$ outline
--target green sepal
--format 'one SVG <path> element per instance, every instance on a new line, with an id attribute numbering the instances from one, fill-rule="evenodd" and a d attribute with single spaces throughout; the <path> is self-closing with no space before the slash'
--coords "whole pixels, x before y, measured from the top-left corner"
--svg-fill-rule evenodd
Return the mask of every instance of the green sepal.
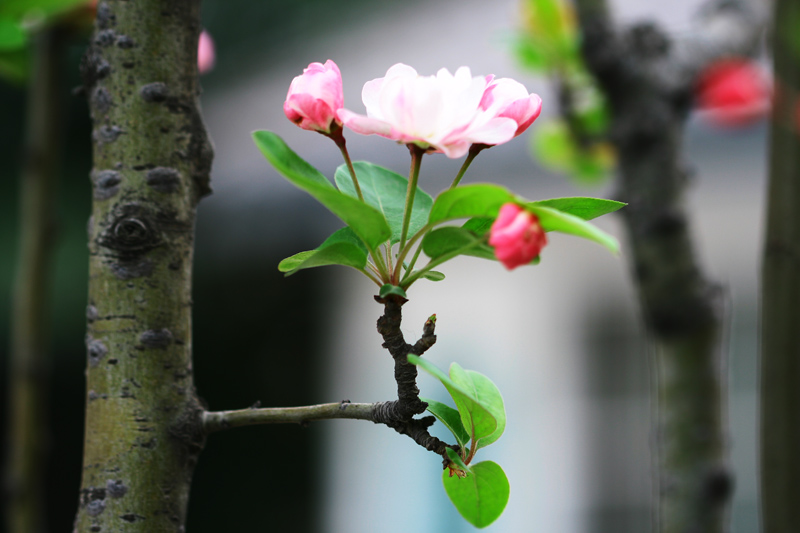
<path id="1" fill-rule="evenodd" d="M 292 151 L 280 137 L 270 131 L 255 131 L 253 135 L 254 142 L 274 168 L 293 184 L 311 195 L 347 224 L 371 250 L 390 239 L 391 231 L 383 215 L 376 209 L 338 190 L 316 169 Z"/>
<path id="2" fill-rule="evenodd" d="M 467 445 L 470 440 L 470 436 L 464 427 L 459 412 L 455 409 L 443 403 L 430 399 L 420 397 L 422 401 L 428 404 L 427 410 L 432 414 L 449 429 L 456 439 L 459 445 L 463 447 Z"/>
<path id="3" fill-rule="evenodd" d="M 404 210 L 408 184 L 408 179 L 390 170 L 368 162 L 358 161 L 353 164 L 361 191 L 365 202 L 382 213 L 391 230 L 391 240 L 392 244 L 399 242 L 401 234 Z M 417 186 L 409 224 L 408 235 L 413 235 L 425 225 L 433 203 L 433 198 Z M 346 165 L 342 165 L 337 168 L 335 175 L 335 182 L 340 191 L 354 197 L 357 196 L 350 173 Z"/>
<path id="4" fill-rule="evenodd" d="M 368 254 L 367 249 L 358 237 L 348 226 L 337 231 L 325 240 L 320 246 L 313 250 L 298 253 L 281 261 L 278 266 L 278 270 L 288 276 L 302 269 L 331 265 L 341 265 L 363 270 L 366 266 Z"/>
<path id="5" fill-rule="evenodd" d="M 510 492 L 509 482 L 502 468 L 492 461 L 484 461 L 471 466 L 465 477 L 451 476 L 448 468 L 444 470 L 442 476 L 443 485 L 448 496 L 458 511 L 469 523 L 478 528 L 483 528 L 491 524 L 501 515 L 507 504 Z"/>

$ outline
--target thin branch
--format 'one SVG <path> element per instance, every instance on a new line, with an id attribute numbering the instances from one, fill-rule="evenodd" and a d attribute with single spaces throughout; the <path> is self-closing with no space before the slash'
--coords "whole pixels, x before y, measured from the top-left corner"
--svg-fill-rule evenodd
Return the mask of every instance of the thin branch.
<path id="1" fill-rule="evenodd" d="M 313 421 L 332 419 L 346 419 L 365 420 L 390 427 L 399 433 L 408 436 L 422 447 L 439 455 L 446 461 L 446 448 L 459 449 L 454 445 L 449 445 L 429 433 L 428 428 L 436 421 L 432 415 L 418 419 L 413 417 L 426 411 L 427 404 L 419 399 L 419 391 L 416 385 L 417 369 L 407 359 L 408 354 L 422 355 L 436 342 L 434 314 L 424 324 L 422 337 L 413 345 L 406 343 L 400 328 L 401 317 L 400 308 L 406 301 L 393 295 L 383 299 L 375 298 L 386 306 L 384 314 L 378 321 L 378 329 L 385 341 L 383 346 L 389 350 L 395 362 L 395 377 L 398 387 L 398 400 L 374 403 L 351 403 L 347 401 L 299 407 L 275 408 L 254 408 L 230 411 L 204 412 L 202 416 L 204 430 L 206 434 L 221 430 L 252 425 L 284 423 L 304 424 Z"/>
<path id="2" fill-rule="evenodd" d="M 373 420 L 373 410 L 376 404 L 364 403 L 351 403 L 347 401 L 298 407 L 272 408 L 253 408 L 238 410 L 210 412 L 205 412 L 202 417 L 204 430 L 208 434 L 221 430 L 254 425 L 271 424 L 305 424 L 312 421 L 335 419 Z"/>

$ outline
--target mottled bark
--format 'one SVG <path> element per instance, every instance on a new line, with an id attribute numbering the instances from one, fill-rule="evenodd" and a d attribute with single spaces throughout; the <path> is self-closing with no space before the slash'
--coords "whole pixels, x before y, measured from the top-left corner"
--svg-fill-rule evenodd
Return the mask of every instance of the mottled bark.
<path id="1" fill-rule="evenodd" d="M 763 533 L 790 533 L 800 527 L 800 390 L 800 215 L 800 113 L 800 54 L 797 47 L 798 23 L 800 16 L 800 5 L 796 1 L 777 0 L 775 4 L 775 26 L 773 33 L 775 96 L 771 133 L 770 162 L 765 244 L 762 272 L 761 315 L 761 507 Z"/>
<path id="2" fill-rule="evenodd" d="M 195 206 L 207 192 L 212 152 L 198 107 L 197 45 L 200 29 L 198 0 L 114 0 L 98 3 L 95 33 L 82 67 L 93 123 L 94 167 L 91 174 L 94 188 L 93 212 L 88 224 L 90 257 L 87 348 L 88 354 L 84 468 L 75 531 L 131 531 L 152 532 L 183 531 L 192 472 L 204 440 L 200 407 L 195 392 L 192 373 L 191 287 Z"/>
<path id="3" fill-rule="evenodd" d="M 728 506 L 732 489 L 732 475 L 728 468 L 727 445 L 725 356 L 721 341 L 722 306 L 719 287 L 706 278 L 696 257 L 684 200 L 689 172 L 684 159 L 683 133 L 697 73 L 714 59 L 733 53 L 752 53 L 759 33 L 759 18 L 738 2 L 718 3 L 703 14 L 704 29 L 676 43 L 652 24 L 639 24 L 620 33 L 613 25 L 602 0 L 580 0 L 578 4 L 585 62 L 609 101 L 612 114 L 610 138 L 617 150 L 619 162 L 619 199 L 630 203 L 622 212 L 628 235 L 633 273 L 652 355 L 655 415 L 654 530 L 663 533 L 716 533 L 728 530 Z"/>
<path id="4" fill-rule="evenodd" d="M 57 28 L 43 30 L 35 36 L 32 48 L 33 69 L 29 85 L 26 119 L 26 134 L 20 186 L 20 245 L 16 271 L 11 330 L 12 337 L 6 406 L 9 414 L 8 449 L 3 479 L 6 525 L 9 533 L 38 533 L 46 530 L 46 518 L 44 510 L 44 472 L 46 464 L 48 435 L 46 406 L 48 394 L 50 324 L 49 307 L 51 264 L 56 234 L 55 200 L 60 156 L 62 83 L 60 73 L 63 40 Z"/>

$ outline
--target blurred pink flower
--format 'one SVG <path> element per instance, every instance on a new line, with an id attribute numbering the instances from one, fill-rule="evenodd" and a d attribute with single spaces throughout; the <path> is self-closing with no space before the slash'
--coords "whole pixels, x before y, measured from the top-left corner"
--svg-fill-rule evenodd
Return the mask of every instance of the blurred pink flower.
<path id="1" fill-rule="evenodd" d="M 343 107 L 343 91 L 341 74 L 337 65 L 331 60 L 327 60 L 324 65 L 316 62 L 311 64 L 304 70 L 303 74 L 294 78 L 290 86 L 284 106 L 284 111 L 288 119 L 304 129 L 329 134 L 337 126 L 341 126 L 341 122 L 336 118 L 336 112 Z"/>
<path id="2" fill-rule="evenodd" d="M 486 112 L 498 117 L 512 118 L 517 124 L 515 136 L 521 135 L 540 115 L 542 106 L 542 99 L 536 94 L 529 94 L 526 88 L 520 83 L 510 78 L 492 79 L 494 77 L 487 77 L 488 84 L 481 100 L 480 108 Z"/>
<path id="3" fill-rule="evenodd" d="M 543 247 L 547 244 L 547 238 L 535 215 L 512 203 L 502 205 L 497 218 L 490 228 L 489 244 L 494 247 L 496 257 L 509 270 L 529 263 L 538 256 Z"/>
<path id="4" fill-rule="evenodd" d="M 366 116 L 342 108 L 337 115 L 347 127 L 360 134 L 375 134 L 407 144 L 412 143 L 426 150 L 443 152 L 447 157 L 456 158 L 465 155 L 473 143 L 491 145 L 503 143 L 514 137 L 519 125 L 512 118 L 493 115 L 480 107 L 491 78 L 472 76 L 468 67 L 460 67 L 453 76 L 447 69 L 442 69 L 434 76 L 421 76 L 411 67 L 404 64 L 397 64 L 388 69 L 385 77 L 366 82 L 362 91 L 362 98 L 366 108 Z"/>
<path id="5" fill-rule="evenodd" d="M 696 90 L 697 107 L 710 122 L 722 127 L 741 127 L 750 125 L 765 117 L 770 107 L 771 91 L 768 79 L 763 70 L 750 60 L 742 58 L 734 58 L 716 62 L 699 75 Z"/>
<path id="6" fill-rule="evenodd" d="M 213 69 L 215 62 L 215 48 L 214 43 L 210 35 L 207 31 L 203 30 L 200 35 L 198 45 L 198 69 L 200 74 L 203 74 Z"/>

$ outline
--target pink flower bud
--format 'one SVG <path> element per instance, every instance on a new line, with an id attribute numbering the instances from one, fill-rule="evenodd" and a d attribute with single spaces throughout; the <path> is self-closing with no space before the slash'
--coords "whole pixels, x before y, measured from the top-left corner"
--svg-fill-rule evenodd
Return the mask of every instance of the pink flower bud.
<path id="1" fill-rule="evenodd" d="M 342 126 L 335 113 L 343 107 L 343 90 L 341 74 L 337 65 L 332 60 L 327 60 L 325 64 L 317 63 L 312 63 L 304 70 L 303 74 L 294 78 L 290 86 L 284 106 L 284 111 L 288 119 L 304 129 L 330 134 L 335 125 Z"/>
<path id="2" fill-rule="evenodd" d="M 544 231 L 535 215 L 512 203 L 507 203 L 502 206 L 497 217 L 490 230 L 489 244 L 494 247 L 496 257 L 509 270 L 529 263 L 538 256 L 543 247 L 547 244 L 547 239 Z"/>
<path id="3" fill-rule="evenodd" d="M 198 70 L 201 75 L 213 69 L 215 62 L 215 48 L 214 43 L 210 35 L 207 31 L 203 30 L 200 35 L 198 45 Z"/>
<path id="4" fill-rule="evenodd" d="M 464 156 L 473 144 L 500 144 L 513 138 L 519 126 L 512 118 L 496 116 L 479 107 L 490 79 L 482 76 L 473 77 L 468 67 L 461 67 L 453 75 L 446 69 L 442 69 L 434 76 L 420 76 L 412 67 L 397 63 L 388 70 L 385 77 L 375 79 L 365 84 L 362 91 L 362 98 L 366 108 L 366 117 L 343 108 L 337 115 L 347 127 L 360 134 L 375 134 L 406 144 L 412 143 L 426 150 L 443 152 L 447 157 L 454 158 Z"/>
<path id="5" fill-rule="evenodd" d="M 700 74 L 696 88 L 697 105 L 709 121 L 721 127 L 741 127 L 751 125 L 764 117 L 769 110 L 771 89 L 765 73 L 751 61 L 744 59 L 727 59 L 713 64 Z"/>

